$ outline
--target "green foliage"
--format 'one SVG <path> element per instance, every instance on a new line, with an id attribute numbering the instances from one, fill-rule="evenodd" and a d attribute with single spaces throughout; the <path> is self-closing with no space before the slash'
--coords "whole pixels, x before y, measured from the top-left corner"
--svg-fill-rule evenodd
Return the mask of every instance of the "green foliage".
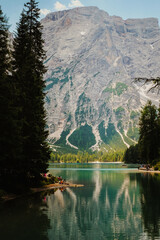
<path id="1" fill-rule="evenodd" d="M 156 170 L 160 171 L 160 162 L 156 163 L 154 166 L 154 170 Z"/>
<path id="2" fill-rule="evenodd" d="M 128 86 L 126 84 L 119 82 L 116 84 L 116 89 L 115 89 L 117 93 L 118 96 L 120 96 L 124 91 L 128 89 Z"/>
<path id="3" fill-rule="evenodd" d="M 123 132 L 123 127 L 122 120 L 119 120 L 117 126 L 121 133 Z"/>
<path id="4" fill-rule="evenodd" d="M 82 126 L 73 132 L 73 134 L 68 138 L 70 139 L 68 139 L 70 143 L 76 146 L 80 149 L 86 150 L 87 149 L 88 149 L 96 143 L 95 138 L 95 137 L 92 132 L 92 128 L 86 124 L 85 126 Z"/>
<path id="5" fill-rule="evenodd" d="M 139 147 L 137 143 L 134 147 L 133 145 L 128 148 L 125 152 L 124 154 L 123 161 L 126 163 L 138 163 L 142 162 L 140 160 L 139 151 Z"/>
<path id="6" fill-rule="evenodd" d="M 135 118 L 139 117 L 139 112 L 133 111 L 132 111 L 130 115 L 130 119 L 134 120 Z"/>
<path id="7" fill-rule="evenodd" d="M 117 119 L 122 119 L 123 116 L 125 112 L 125 109 L 124 108 L 120 106 L 121 107 L 119 107 L 115 110 L 115 114 Z"/>
<path id="8" fill-rule="evenodd" d="M 139 129 L 135 127 L 131 128 L 133 127 L 130 127 L 127 133 L 127 136 L 132 139 L 136 141 L 138 141 L 139 137 Z"/>
<path id="9" fill-rule="evenodd" d="M 128 86 L 126 84 L 119 82 L 118 83 L 117 81 L 116 86 L 115 88 L 109 87 L 107 87 L 104 91 L 104 92 L 113 93 L 115 95 L 121 96 L 119 95 L 123 94 L 124 91 L 128 89 Z"/>
<path id="10" fill-rule="evenodd" d="M 79 97 L 78 101 L 78 105 L 82 105 L 82 104 L 90 102 L 90 99 L 86 97 L 85 93 L 83 92 Z"/>
<path id="11" fill-rule="evenodd" d="M 8 35 L 8 30 L 9 28 L 6 16 L 4 16 L 0 6 L 0 185 L 4 186 L 8 185 L 13 182 L 13 179 L 10 180 L 8 177 L 13 173 L 17 173 L 15 168 L 17 160 L 21 161 L 21 144 L 20 129 L 20 125 L 18 113 L 19 108 L 15 105 L 17 100 L 17 90 L 15 85 L 14 80 L 11 74 L 11 54 L 9 50 Z"/>
<path id="12" fill-rule="evenodd" d="M 136 144 L 134 143 L 136 142 L 132 141 L 132 139 L 131 139 L 123 133 L 125 132 L 123 131 L 121 131 L 122 135 L 123 135 L 124 141 L 130 145 Z"/>
<path id="13" fill-rule="evenodd" d="M 152 105 L 151 101 L 148 101 L 148 102 L 142 110 L 141 113 L 140 122 L 139 120 L 140 129 L 139 131 L 140 135 L 138 144 L 139 144 L 140 153 L 141 159 L 147 163 L 150 163 L 159 156 L 160 140 L 160 116 L 158 113 L 158 111 L 155 105 Z"/>
<path id="14" fill-rule="evenodd" d="M 78 152 L 78 150 L 69 146 L 70 145 L 62 145 L 64 144 L 57 145 L 53 145 L 51 144 L 50 146 L 52 151 L 55 152 L 59 153 L 60 155 L 65 154 L 71 153 L 72 154 L 77 154 Z"/>
<path id="15" fill-rule="evenodd" d="M 90 99 L 86 97 L 85 93 L 83 92 L 79 97 L 77 104 L 77 108 L 75 113 L 75 117 L 77 124 L 81 124 L 81 123 L 86 121 L 86 118 L 89 114 L 91 118 L 90 111 L 90 109 L 89 104 L 91 100 Z"/>
<path id="16" fill-rule="evenodd" d="M 60 139 L 58 141 L 57 140 L 55 144 L 58 145 L 62 145 L 62 146 L 66 144 L 66 136 L 69 134 L 70 130 L 71 129 L 67 129 L 67 130 L 62 132 Z"/>
<path id="17" fill-rule="evenodd" d="M 98 128 L 99 130 L 100 136 L 103 142 L 108 145 L 114 149 L 124 149 L 126 148 L 120 136 L 116 130 L 115 131 L 115 127 L 113 123 L 109 122 L 108 124 L 107 131 L 104 126 L 104 121 L 102 121 Z"/>
<path id="18" fill-rule="evenodd" d="M 51 99 L 50 101 L 50 97 L 46 96 L 45 97 L 45 102 L 50 103 Z"/>
<path id="19" fill-rule="evenodd" d="M 49 78 L 45 81 L 48 82 L 52 82 L 50 83 L 45 87 L 45 91 L 47 91 L 52 88 L 54 88 L 52 87 L 60 81 L 58 80 L 60 79 L 56 78 L 52 77 L 54 78 Z"/>
<path id="20" fill-rule="evenodd" d="M 106 103 L 103 103 L 99 108 L 99 118 L 100 118 L 105 114 L 108 116 L 110 112 L 110 110 L 106 105 Z"/>
<path id="21" fill-rule="evenodd" d="M 53 153 L 53 151 L 50 155 L 50 160 L 53 162 L 58 162 L 59 164 L 60 160 L 60 155 L 57 153 Z"/>
<path id="22" fill-rule="evenodd" d="M 67 123 L 72 121 L 72 117 L 71 113 L 68 114 Z"/>
<path id="23" fill-rule="evenodd" d="M 52 71 L 52 75 L 59 73 L 62 71 L 62 67 L 57 67 L 54 71 L 53 73 Z"/>
<path id="24" fill-rule="evenodd" d="M 106 143 L 107 140 L 105 131 L 104 122 L 103 120 L 99 125 L 98 128 L 100 135 L 101 138 L 104 143 Z"/>
<path id="25" fill-rule="evenodd" d="M 63 77 L 60 81 L 60 83 L 62 83 L 61 87 L 59 88 L 62 89 L 64 85 L 68 82 L 70 81 L 68 80 L 72 80 L 72 77 L 68 78 L 70 77 L 68 75 L 71 69 L 66 68 L 64 72 L 63 73 Z"/>
<path id="26" fill-rule="evenodd" d="M 124 132 L 124 130 L 122 120 L 119 120 L 117 126 L 119 130 L 123 136 L 124 141 L 130 145 L 133 145 L 134 141 L 131 141 L 133 140 L 129 138 Z"/>
<path id="27" fill-rule="evenodd" d="M 67 76 L 70 71 L 69 67 L 68 69 L 67 67 L 64 72 L 64 76 Z"/>
<path id="28" fill-rule="evenodd" d="M 115 94 L 115 89 L 112 88 L 112 87 L 109 87 L 105 88 L 106 89 L 102 92 L 113 93 Z"/>
<path id="29" fill-rule="evenodd" d="M 67 76 L 59 81 L 62 83 L 63 83 L 60 88 L 61 89 L 64 85 L 65 84 L 69 81 L 69 77 Z"/>
<path id="30" fill-rule="evenodd" d="M 112 152 L 114 151 L 104 152 L 101 151 L 99 152 L 90 153 L 86 151 L 82 152 L 83 151 L 78 151 L 76 154 L 72 153 L 61 154 L 52 152 L 51 155 L 50 161 L 56 163 L 56 162 L 73 163 L 85 163 L 97 161 L 102 162 L 113 162 L 122 161 L 124 152 L 122 151 Z"/>
<path id="31" fill-rule="evenodd" d="M 6 17 L 3 13 L 1 7 L 0 5 L 0 75 L 1 79 L 5 73 L 7 76 L 7 71 L 9 68 L 9 54 L 8 37 L 8 31 L 9 27 L 8 25 L 8 21 Z"/>
<path id="32" fill-rule="evenodd" d="M 13 160 L 11 171 L 6 170 L 10 176 L 11 181 L 21 182 L 21 186 L 30 185 L 33 180 L 38 183 L 40 177 L 40 173 L 45 172 L 48 166 L 48 161 L 50 153 L 46 139 L 49 133 L 45 129 L 46 123 L 46 119 L 44 107 L 44 96 L 43 90 L 46 88 L 43 80 L 43 75 L 46 71 L 45 66 L 44 68 L 45 53 L 43 49 L 42 30 L 42 26 L 38 19 L 40 13 L 35 0 L 31 0 L 25 4 L 25 8 L 22 12 L 13 43 L 13 55 L 12 59 L 13 75 L 12 73 L 14 88 L 16 91 L 16 101 L 14 101 L 14 108 L 16 111 L 16 116 L 19 127 L 18 137 L 19 141 L 17 144 L 19 151 L 15 160 Z M 17 142 L 17 137 L 13 135 L 15 138 Z"/>
<path id="33" fill-rule="evenodd" d="M 102 154 L 102 155 L 99 159 L 99 161 L 104 162 L 117 162 L 122 161 L 124 152 L 122 151 L 124 150 L 119 151 L 121 150 L 114 152 L 115 151 L 110 151 Z"/>
<path id="34" fill-rule="evenodd" d="M 139 123 L 140 128 L 139 129 L 139 140 L 137 145 L 136 146 L 132 146 L 128 149 L 127 150 L 124 157 L 124 161 L 129 162 L 137 162 L 153 164 L 155 165 L 159 160 L 160 156 L 160 109 L 157 109 L 155 105 L 152 105 L 151 101 L 148 101 L 148 102 L 144 107 L 141 112 Z M 130 130 L 130 135 L 132 134 L 132 130 Z"/>
<path id="35" fill-rule="evenodd" d="M 46 78 L 46 82 L 50 82 L 49 83 L 45 88 L 45 91 L 47 91 L 52 88 L 53 88 L 53 86 L 60 82 L 61 84 L 60 89 L 62 89 L 65 84 L 69 81 L 69 77 L 68 74 L 70 70 L 71 69 L 66 68 L 64 71 L 61 67 L 56 68 L 52 73 L 52 76 L 47 79 Z M 58 78 L 57 75 L 59 73 L 63 74 L 62 75 L 62 76 Z M 70 79 L 72 79 L 71 76 Z"/>
<path id="36" fill-rule="evenodd" d="M 11 117 L 10 107 L 11 101 L 9 98 L 10 96 L 10 90 L 11 86 L 8 82 L 9 78 L 7 72 L 9 69 L 9 62 L 8 57 L 9 51 L 8 46 L 8 42 L 7 37 L 8 39 L 8 25 L 6 17 L 4 16 L 2 11 L 0 7 L 0 133 L 1 131 L 0 138 L 0 171 L 3 167 L 3 165 L 9 156 L 7 156 L 7 148 L 8 143 L 7 138 L 9 138 L 9 136 L 8 127 L 10 127 L 10 125 L 8 126 L 9 123 L 10 122 L 6 119 Z"/>
<path id="37" fill-rule="evenodd" d="M 124 109 L 124 108 L 120 106 L 121 107 L 119 107 L 115 110 L 115 114 L 118 115 L 122 114 L 125 110 Z"/>
<path id="38" fill-rule="evenodd" d="M 112 136 L 116 135 L 117 133 L 115 129 L 115 127 L 113 123 L 109 122 L 107 130 L 107 136 L 109 139 L 113 137 Z"/>

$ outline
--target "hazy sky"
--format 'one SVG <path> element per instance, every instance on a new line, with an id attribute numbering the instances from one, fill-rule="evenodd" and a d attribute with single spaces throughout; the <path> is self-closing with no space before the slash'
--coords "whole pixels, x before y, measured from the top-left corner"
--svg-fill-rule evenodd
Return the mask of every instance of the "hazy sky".
<path id="1" fill-rule="evenodd" d="M 39 3 L 39 7 L 41 10 L 41 17 L 44 17 L 46 13 L 68 9 L 75 7 L 86 6 L 96 6 L 101 9 L 104 10 L 110 14 L 108 15 L 116 15 L 122 17 L 123 19 L 132 18 L 137 18 L 156 17 L 158 18 L 160 23 L 160 0 L 58 0 L 60 1 L 52 0 L 37 0 Z M 12 24 L 10 31 L 14 31 L 16 24 L 19 20 L 20 12 L 21 14 L 24 4 L 25 3 L 29 1 L 27 0 L 0 0 L 0 4 L 4 13 L 6 14 L 9 19 L 9 23 Z"/>

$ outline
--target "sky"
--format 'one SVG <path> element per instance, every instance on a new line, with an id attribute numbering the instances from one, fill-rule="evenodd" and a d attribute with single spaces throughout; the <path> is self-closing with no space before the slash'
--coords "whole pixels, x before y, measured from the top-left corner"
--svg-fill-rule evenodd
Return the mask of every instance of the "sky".
<path id="1" fill-rule="evenodd" d="M 39 3 L 39 7 L 41 10 L 41 18 L 45 17 L 46 14 L 50 12 L 59 11 L 66 9 L 70 9 L 75 7 L 92 6 L 96 6 L 100 9 L 106 11 L 109 15 L 113 16 L 114 15 L 122 17 L 123 19 L 132 18 L 140 18 L 155 17 L 159 19 L 159 24 L 160 22 L 160 0 L 57 0 L 37 0 Z M 0 0 L 0 5 L 4 14 L 9 18 L 9 24 L 11 25 L 10 30 L 12 33 L 16 28 L 16 24 L 19 20 L 20 15 L 22 11 L 24 4 L 25 3 L 29 1 L 30 0 Z"/>

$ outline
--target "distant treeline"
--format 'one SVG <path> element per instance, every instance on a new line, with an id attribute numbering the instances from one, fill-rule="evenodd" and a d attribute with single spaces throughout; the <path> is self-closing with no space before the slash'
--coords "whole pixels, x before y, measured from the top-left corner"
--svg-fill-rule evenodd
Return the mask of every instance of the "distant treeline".
<path id="1" fill-rule="evenodd" d="M 80 163 L 97 162 L 95 161 L 104 162 L 118 162 L 123 160 L 124 151 L 114 152 L 103 152 L 89 153 L 85 151 L 86 152 L 79 152 L 76 154 L 69 153 L 63 154 L 61 154 L 54 152 L 51 153 L 51 159 L 50 157 L 51 162 L 58 163 L 62 162 L 67 163 Z"/>

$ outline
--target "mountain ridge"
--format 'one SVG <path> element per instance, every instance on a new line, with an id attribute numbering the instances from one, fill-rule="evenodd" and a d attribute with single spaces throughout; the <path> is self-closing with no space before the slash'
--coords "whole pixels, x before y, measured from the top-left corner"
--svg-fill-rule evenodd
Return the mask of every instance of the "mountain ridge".
<path id="1" fill-rule="evenodd" d="M 86 125 L 90 126 L 97 142 L 91 149 L 99 149 L 101 144 L 105 144 L 106 149 L 116 149 L 117 142 L 123 149 L 138 140 L 138 118 L 141 107 L 149 98 L 156 104 L 158 104 L 156 92 L 147 93 L 149 85 L 144 86 L 140 83 L 133 83 L 134 77 L 156 77 L 160 75 L 160 71 L 158 63 L 160 59 L 160 31 L 157 18 L 137 19 L 130 19 L 124 20 L 120 17 L 114 16 L 109 16 L 109 14 L 95 7 L 82 7 L 48 14 L 42 21 L 44 29 L 43 35 L 45 40 L 45 47 L 47 55 L 46 65 L 48 70 L 45 76 L 46 86 L 46 103 L 45 105 L 48 117 L 49 141 L 54 143 L 59 139 L 63 138 L 63 144 L 70 144 L 70 146 L 81 149 L 80 145 L 74 145 L 74 141 L 70 136 L 79 128 Z M 68 140 L 72 139 L 72 143 Z"/>

